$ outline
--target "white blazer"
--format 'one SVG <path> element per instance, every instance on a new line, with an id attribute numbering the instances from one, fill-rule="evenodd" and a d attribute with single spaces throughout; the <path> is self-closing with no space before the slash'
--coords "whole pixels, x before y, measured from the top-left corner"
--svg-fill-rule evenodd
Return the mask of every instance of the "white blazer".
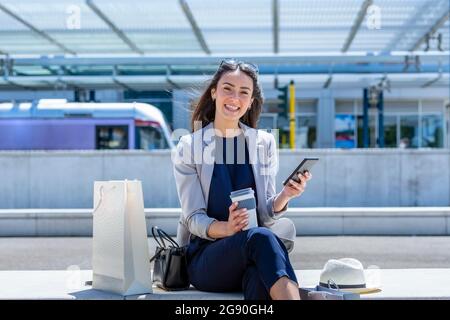
<path id="1" fill-rule="evenodd" d="M 206 211 L 208 206 L 209 192 L 214 166 L 215 144 L 214 128 L 212 121 L 206 126 L 188 135 L 182 136 L 176 148 L 172 153 L 173 168 L 177 190 L 182 210 L 178 225 L 177 236 L 178 243 L 183 246 L 189 243 L 192 235 L 213 241 L 216 240 L 209 237 L 207 233 L 210 224 L 217 220 L 208 216 Z M 295 226 L 291 220 L 286 218 L 281 218 L 286 211 L 287 205 L 280 212 L 274 213 L 273 204 L 276 195 L 275 176 L 278 170 L 278 156 L 274 137 L 269 133 L 249 127 L 239 121 L 240 126 L 245 137 L 249 154 L 249 160 L 252 166 L 256 188 L 256 194 L 258 202 L 257 210 L 262 224 L 273 231 L 284 243 L 288 251 L 292 251 L 296 233 Z"/>

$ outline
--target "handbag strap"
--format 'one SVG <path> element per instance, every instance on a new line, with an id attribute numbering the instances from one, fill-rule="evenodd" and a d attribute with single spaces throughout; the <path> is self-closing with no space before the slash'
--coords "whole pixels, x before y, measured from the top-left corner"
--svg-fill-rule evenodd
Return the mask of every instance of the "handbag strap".
<path id="1" fill-rule="evenodd" d="M 162 252 L 163 250 L 164 252 L 164 248 L 159 247 L 158 246 L 157 251 L 153 257 L 151 257 L 149 261 L 151 262 L 149 263 L 154 262 L 152 261 L 159 257 Z"/>
<path id="2" fill-rule="evenodd" d="M 171 238 L 168 234 L 158 227 L 157 226 L 153 226 L 151 230 L 152 230 L 152 235 L 155 240 L 159 246 L 157 249 L 157 251 L 153 257 L 151 257 L 150 262 L 151 262 L 161 255 L 160 254 L 165 250 L 163 249 L 167 249 L 164 239 L 165 239 L 171 243 L 174 247 L 179 248 L 179 246 L 177 242 Z"/>
<path id="3" fill-rule="evenodd" d="M 153 226 L 151 230 L 152 234 L 152 235 L 154 239 L 161 248 L 166 248 L 165 242 L 164 241 L 161 237 L 159 233 L 159 229 L 160 230 L 157 226 Z M 158 232 L 158 235 L 155 234 L 155 229 L 157 234 Z M 159 237 L 160 239 L 157 238 Z M 160 242 L 161 241 L 163 242 Z"/>
<path id="4" fill-rule="evenodd" d="M 179 248 L 179 246 L 177 242 L 164 231 L 161 229 L 157 227 L 157 231 L 159 235 L 161 240 L 165 239 L 170 242 L 173 246 Z"/>
<path id="5" fill-rule="evenodd" d="M 168 241 L 174 247 L 180 248 L 177 242 L 164 231 L 157 226 L 153 226 L 152 229 L 152 235 L 153 237 L 160 247 L 165 248 L 167 248 L 166 243 L 164 240 Z"/>

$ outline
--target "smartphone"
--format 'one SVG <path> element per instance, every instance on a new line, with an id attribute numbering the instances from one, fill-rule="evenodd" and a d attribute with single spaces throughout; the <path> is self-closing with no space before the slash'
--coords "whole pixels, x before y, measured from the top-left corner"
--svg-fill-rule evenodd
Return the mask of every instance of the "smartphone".
<path id="1" fill-rule="evenodd" d="M 317 158 L 304 158 L 300 164 L 297 167 L 283 183 L 283 185 L 286 185 L 290 179 L 295 180 L 293 181 L 299 182 L 297 175 L 299 172 L 303 174 L 306 170 L 307 171 L 311 172 L 311 168 L 317 163 L 319 159 Z"/>

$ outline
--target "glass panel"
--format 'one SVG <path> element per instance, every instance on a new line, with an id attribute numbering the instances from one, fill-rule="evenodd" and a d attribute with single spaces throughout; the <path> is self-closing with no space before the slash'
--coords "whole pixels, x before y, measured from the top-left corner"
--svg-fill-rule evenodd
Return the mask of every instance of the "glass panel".
<path id="1" fill-rule="evenodd" d="M 131 5 L 125 0 L 95 0 L 94 5 L 140 49 L 150 54 L 179 53 L 197 54 L 204 53 L 178 0 L 134 0 Z M 273 32 L 273 0 L 255 0 L 249 1 L 229 0 L 220 5 L 218 1 L 188 0 L 188 4 L 194 18 L 210 50 L 217 55 L 240 52 L 247 53 L 273 53 L 273 44 L 269 35 Z M 1 0 L 3 5 L 26 21 L 59 41 L 70 49 L 79 53 L 96 54 L 133 53 L 130 49 L 83 0 L 49 0 L 45 1 L 25 0 Z M 285 0 L 278 1 L 279 23 L 279 49 L 281 53 L 289 53 L 326 51 L 337 52 L 341 50 L 361 9 L 362 0 Z M 348 51 L 377 51 L 410 50 L 416 41 L 430 29 L 448 8 L 448 0 L 378 0 L 374 3 L 380 11 L 368 10 Z M 0 29 L 18 37 L 17 41 L 7 42 L 0 41 L 1 49 L 9 53 L 62 53 L 60 48 L 52 45 L 47 48 L 31 44 L 22 48 L 21 34 L 32 34 L 27 27 L 0 10 Z M 435 32 L 443 36 L 442 50 L 448 50 L 448 21 Z M 50 42 L 37 35 L 44 44 Z M 436 50 L 436 41 L 433 41 L 432 50 Z M 424 43 L 419 50 L 424 50 Z"/>
<path id="2" fill-rule="evenodd" d="M 21 54 L 49 53 L 56 53 L 61 52 L 61 49 L 44 39 L 35 34 L 28 31 L 21 31 L 11 32 L 0 32 L 0 50 L 10 53 Z"/>
<path id="3" fill-rule="evenodd" d="M 416 100 L 409 100 L 395 101 L 385 100 L 384 107 L 385 105 L 385 113 L 418 113 L 418 101 Z"/>
<path id="4" fill-rule="evenodd" d="M 137 136 L 137 142 L 136 147 L 139 149 L 148 150 L 161 149 L 165 149 L 169 148 L 167 142 L 162 133 L 160 128 L 148 127 L 137 127 L 136 129 L 137 133 L 136 138 Z"/>
<path id="5" fill-rule="evenodd" d="M 72 30 L 68 31 L 64 30 L 58 30 L 51 32 L 52 37 L 70 49 L 78 53 L 92 54 L 105 53 L 110 54 L 122 52 L 129 52 L 131 49 L 112 32 L 108 30 L 92 30 L 88 32 L 83 29 L 79 30 Z"/>
<path id="6" fill-rule="evenodd" d="M 280 50 L 284 52 L 313 51 L 339 51 L 346 39 L 355 20 L 361 5 L 361 1 L 350 0 L 346 1 L 324 0 L 318 1 L 300 0 L 290 0 L 288 1 L 280 1 Z"/>
<path id="7" fill-rule="evenodd" d="M 428 2 L 424 1 L 414 4 L 415 12 L 409 19 L 404 21 L 404 32 L 399 34 L 395 40 L 398 40 L 395 47 L 396 50 L 410 50 L 421 36 L 431 29 L 436 22 L 443 13 L 448 10 L 449 6 L 448 0 L 437 0 Z M 444 30 L 448 30 L 444 24 L 435 34 L 441 33 Z M 423 43 L 417 50 L 424 50 L 427 43 Z M 448 37 L 443 37 L 443 45 L 447 41 L 448 45 Z M 434 44 L 431 47 L 433 51 L 436 47 L 434 42 L 430 42 Z M 446 50 L 444 45 L 441 49 Z"/>
<path id="8" fill-rule="evenodd" d="M 422 109 L 424 112 L 425 113 L 432 113 L 436 115 L 441 114 L 443 110 L 443 108 L 444 102 L 441 100 L 422 100 Z"/>
<path id="9" fill-rule="evenodd" d="M 297 121 L 298 127 L 296 131 L 296 148 L 315 148 L 317 140 L 316 125 L 316 116 L 298 116 Z"/>
<path id="10" fill-rule="evenodd" d="M 272 42 L 268 40 L 267 35 L 271 33 L 273 28 L 272 23 L 272 1 L 268 0 L 249 1 L 233 0 L 228 0 L 219 5 L 217 1 L 190 0 L 189 5 L 201 30 L 203 36 L 209 48 L 213 52 L 230 54 L 234 55 L 238 52 L 250 53 L 265 52 L 272 50 Z"/>
<path id="11" fill-rule="evenodd" d="M 128 149 L 128 126 L 96 126 L 96 149 Z"/>
<path id="12" fill-rule="evenodd" d="M 442 12 L 442 1 L 433 1 L 433 5 L 423 0 L 377 0 L 367 13 L 352 43 L 350 50 L 378 51 L 385 50 L 391 51 L 395 49 L 400 50 L 409 50 L 413 41 L 425 33 L 431 28 L 431 24 L 437 19 L 435 17 L 437 12 Z M 409 44 L 405 46 L 405 39 L 409 40 Z M 439 6 L 437 10 L 433 7 Z M 425 23 L 421 20 L 426 19 Z"/>
<path id="13" fill-rule="evenodd" d="M 440 115 L 423 115 L 422 118 L 422 136 L 421 147 L 439 148 L 443 148 L 443 117 Z"/>
<path id="14" fill-rule="evenodd" d="M 385 116 L 384 119 L 384 139 L 385 139 L 384 143 L 386 148 L 396 148 L 397 146 L 397 116 Z"/>
<path id="15" fill-rule="evenodd" d="M 297 99 L 296 102 L 296 112 L 299 113 L 305 114 L 309 113 L 314 114 L 317 112 L 317 105 L 318 101 L 316 100 L 301 100 Z M 303 81 L 299 83 L 305 83 L 305 81 Z M 325 80 L 322 81 L 326 81 L 326 78 Z"/>
<path id="16" fill-rule="evenodd" d="M 418 115 L 409 115 L 407 116 L 400 116 L 400 143 L 399 148 L 418 148 Z"/>
<path id="17" fill-rule="evenodd" d="M 345 115 L 341 114 L 335 116 L 335 148 L 353 148 L 356 146 L 355 135 L 355 115 Z"/>
<path id="18" fill-rule="evenodd" d="M 83 0 L 69 0 L 47 1 L 22 0 L 18 1 L 12 0 L 5 0 L 1 3 L 10 10 L 32 25 L 41 30 L 51 32 L 55 30 L 72 30 L 80 28 L 88 32 L 94 29 L 108 29 L 107 25 L 87 6 Z"/>
<path id="19" fill-rule="evenodd" d="M 335 106 L 335 110 L 336 114 L 350 114 L 354 112 L 354 104 L 353 100 L 337 100 Z"/>

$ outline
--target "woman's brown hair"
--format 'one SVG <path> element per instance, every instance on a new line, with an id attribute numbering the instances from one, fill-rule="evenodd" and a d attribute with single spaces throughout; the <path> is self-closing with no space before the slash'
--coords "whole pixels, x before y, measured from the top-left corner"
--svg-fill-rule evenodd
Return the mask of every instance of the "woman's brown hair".
<path id="1" fill-rule="evenodd" d="M 210 81 L 207 87 L 203 92 L 200 97 L 194 105 L 194 109 L 191 120 L 191 124 L 192 132 L 200 128 L 195 127 L 195 123 L 201 122 L 201 126 L 204 127 L 215 120 L 215 103 L 211 96 L 211 90 L 216 87 L 223 74 L 234 71 L 238 69 L 243 72 L 251 78 L 253 82 L 253 92 L 252 96 L 253 100 L 251 107 L 247 111 L 240 119 L 241 122 L 253 128 L 257 128 L 257 124 L 261 112 L 264 99 L 262 94 L 262 90 L 258 80 L 258 68 L 254 65 L 234 60 L 225 60 L 224 59 Z"/>

